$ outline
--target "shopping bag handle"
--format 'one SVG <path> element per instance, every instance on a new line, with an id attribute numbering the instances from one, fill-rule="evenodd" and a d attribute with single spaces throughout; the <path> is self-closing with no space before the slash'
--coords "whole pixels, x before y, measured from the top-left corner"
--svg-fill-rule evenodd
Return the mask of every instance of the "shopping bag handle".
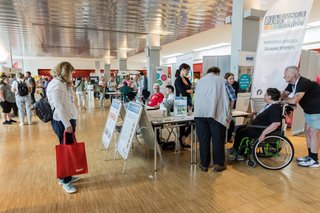
<path id="1" fill-rule="evenodd" d="M 63 139 L 63 145 L 66 145 L 66 136 L 67 132 L 65 131 L 64 130 Z M 74 132 L 72 133 L 73 143 L 77 143 L 77 141 L 75 137 L 75 133 Z"/>

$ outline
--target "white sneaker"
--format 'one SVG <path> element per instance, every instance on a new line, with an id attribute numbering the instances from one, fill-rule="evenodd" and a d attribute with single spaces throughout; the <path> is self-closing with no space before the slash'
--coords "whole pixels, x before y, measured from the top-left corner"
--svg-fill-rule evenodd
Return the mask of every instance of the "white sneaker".
<path id="1" fill-rule="evenodd" d="M 320 167 L 320 165 L 318 161 L 314 161 L 311 157 L 307 157 L 307 158 L 306 160 L 302 162 L 298 162 L 298 165 L 303 167 L 316 168 Z"/>
<path id="2" fill-rule="evenodd" d="M 77 177 L 73 176 L 70 182 L 71 183 L 73 183 L 80 180 L 80 177 Z M 59 185 L 63 185 L 64 183 L 63 184 L 63 179 L 59 179 L 58 183 Z"/>
<path id="3" fill-rule="evenodd" d="M 243 155 L 239 155 L 239 153 L 237 157 L 236 154 L 238 153 L 234 153 L 229 155 L 229 160 L 233 161 L 237 160 L 238 161 L 243 161 L 244 160 L 244 156 Z"/>
<path id="4" fill-rule="evenodd" d="M 63 184 L 62 185 L 63 188 L 67 193 L 71 194 L 76 192 L 76 189 L 71 183 L 70 181 L 69 183 Z"/>
<path id="5" fill-rule="evenodd" d="M 24 126 L 24 123 L 19 123 L 20 128 L 21 127 Z"/>
<path id="6" fill-rule="evenodd" d="M 296 160 L 298 162 L 303 162 L 307 160 L 309 156 L 304 156 L 302 157 L 297 157 Z"/>

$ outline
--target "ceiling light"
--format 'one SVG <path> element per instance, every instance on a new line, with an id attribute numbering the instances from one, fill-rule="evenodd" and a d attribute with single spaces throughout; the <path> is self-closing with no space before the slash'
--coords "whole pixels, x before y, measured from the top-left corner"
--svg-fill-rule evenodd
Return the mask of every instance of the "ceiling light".
<path id="1" fill-rule="evenodd" d="M 229 43 L 222 43 L 214 45 L 213 45 L 201 48 L 194 49 L 193 51 L 195 52 L 204 50 L 213 49 L 221 47 L 228 46 L 231 44 Z"/>
<path id="2" fill-rule="evenodd" d="M 158 30 L 157 30 L 150 31 L 150 34 L 154 34 L 165 35 L 173 34 L 173 32 Z"/>
<path id="3" fill-rule="evenodd" d="M 119 50 L 126 51 L 131 51 L 135 49 L 131 48 L 119 48 Z"/>
<path id="4" fill-rule="evenodd" d="M 309 50 L 316 49 L 320 48 L 320 43 L 311 43 L 307 44 L 304 44 L 302 47 L 303 50 Z"/>
<path id="5" fill-rule="evenodd" d="M 167 58 L 176 57 L 184 54 L 182 53 L 175 53 L 177 54 L 173 54 L 162 57 L 163 58 Z"/>
<path id="6" fill-rule="evenodd" d="M 307 27 L 311 28 L 314 27 L 320 27 L 320 21 L 315 21 L 317 22 L 312 22 L 308 24 L 307 23 Z"/>

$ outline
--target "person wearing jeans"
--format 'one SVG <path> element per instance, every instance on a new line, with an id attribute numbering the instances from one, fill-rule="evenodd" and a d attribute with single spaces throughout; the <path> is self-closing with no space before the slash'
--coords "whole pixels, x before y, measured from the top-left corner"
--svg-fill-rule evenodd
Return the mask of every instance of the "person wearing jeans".
<path id="1" fill-rule="evenodd" d="M 67 134 L 66 143 L 68 144 L 73 143 L 72 135 L 75 131 L 76 125 L 76 120 L 78 116 L 78 112 L 76 107 L 74 103 L 73 95 L 72 82 L 72 73 L 74 69 L 72 65 L 68 62 L 61 62 L 53 68 L 50 72 L 53 78 L 48 85 L 47 89 L 47 93 L 48 101 L 53 111 L 54 109 L 53 119 L 51 122 L 52 127 L 54 132 L 57 136 L 61 145 L 63 142 L 63 137 L 65 131 Z M 72 183 L 77 181 L 81 178 L 77 177 L 72 177 L 64 177 L 58 181 L 59 183 L 67 193 L 75 193 L 76 189 Z"/>
<path id="2" fill-rule="evenodd" d="M 21 73 L 17 73 L 16 78 L 17 76 L 17 80 L 12 83 L 12 92 L 15 93 L 17 108 L 18 106 L 18 112 L 20 124 L 18 125 L 22 126 L 24 125 L 24 121 L 25 111 L 27 115 L 28 125 L 31 125 L 32 123 L 32 114 L 31 110 L 32 106 L 31 102 L 31 98 L 30 94 L 32 89 L 31 90 L 31 85 L 26 81 L 23 79 L 23 75 Z M 27 85 L 29 92 L 27 95 L 23 96 L 20 95 L 18 89 L 18 84 L 24 82 L 27 84 Z"/>

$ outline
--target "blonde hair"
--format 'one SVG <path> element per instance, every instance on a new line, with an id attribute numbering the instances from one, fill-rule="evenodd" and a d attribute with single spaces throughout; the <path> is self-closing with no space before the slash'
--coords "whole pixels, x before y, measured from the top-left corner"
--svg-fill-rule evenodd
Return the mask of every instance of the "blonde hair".
<path id="1" fill-rule="evenodd" d="M 50 74 L 54 77 L 60 77 L 63 81 L 67 82 L 70 74 L 71 73 L 74 71 L 74 67 L 68 62 L 62 62 L 58 64 L 50 70 Z"/>

